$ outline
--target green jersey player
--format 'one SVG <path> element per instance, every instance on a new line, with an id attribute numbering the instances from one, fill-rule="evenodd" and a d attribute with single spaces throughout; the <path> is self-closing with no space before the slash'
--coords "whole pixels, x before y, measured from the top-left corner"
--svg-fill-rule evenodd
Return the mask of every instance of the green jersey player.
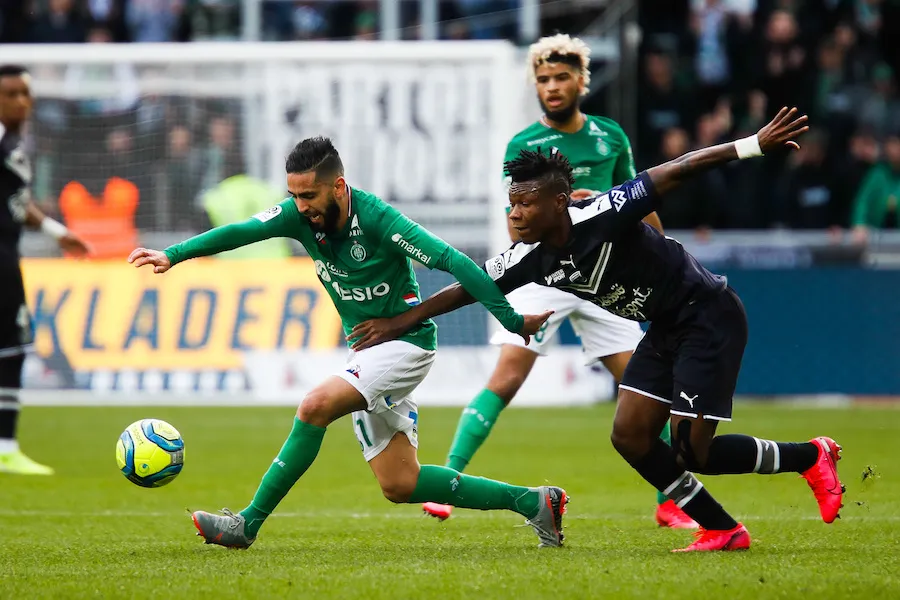
<path id="1" fill-rule="evenodd" d="M 289 237 L 301 242 L 315 262 L 317 274 L 337 309 L 347 334 L 359 323 L 370 318 L 398 316 L 420 300 L 411 260 L 452 273 L 462 286 L 490 310 L 504 327 L 526 337 L 536 332 L 550 314 L 524 317 L 515 312 L 482 268 L 380 199 L 345 183 L 342 161 L 329 139 L 313 138 L 300 142 L 289 155 L 286 165 L 288 189 L 292 197 L 244 222 L 220 227 L 160 251 L 137 248 L 128 259 L 137 267 L 151 265 L 158 274 L 187 259 L 210 255 L 273 237 Z M 416 453 L 418 410 L 411 393 L 426 376 L 435 358 L 436 326 L 427 320 L 392 343 L 351 353 L 345 366 L 306 395 L 300 404 L 289 436 L 267 471 L 251 503 L 237 514 L 224 509 L 222 516 L 200 511 L 191 516 L 205 542 L 232 547 L 250 547 L 262 524 L 316 458 L 328 424 L 351 412 L 354 428 L 365 457 L 389 500 L 400 503 L 438 502 L 480 510 L 507 509 L 523 515 L 534 528 L 543 546 L 559 546 L 563 541 L 561 519 L 568 498 L 561 488 L 546 486 L 528 488 L 462 474 L 445 466 L 419 465 Z"/>
<path id="2" fill-rule="evenodd" d="M 529 50 L 529 73 L 534 83 L 543 112 L 541 118 L 514 136 L 507 146 L 505 161 L 513 160 L 521 150 L 555 147 L 572 163 L 577 188 L 571 195 L 572 200 L 580 200 L 637 177 L 630 142 L 621 127 L 613 119 L 585 114 L 579 109 L 579 98 L 586 94 L 590 79 L 588 47 L 579 39 L 561 34 L 540 39 Z M 510 293 L 508 300 L 520 312 L 538 312 L 551 308 L 555 311 L 527 348 L 513 333 L 497 332 L 490 343 L 501 346 L 499 361 L 488 383 L 463 412 L 445 464 L 462 471 L 486 438 L 501 412 L 512 400 L 525 381 L 539 356 L 545 355 L 555 332 L 567 317 L 580 337 L 585 360 L 588 364 L 602 362 L 617 381 L 621 381 L 626 365 L 643 334 L 638 324 L 614 315 L 590 302 L 550 287 L 529 284 Z M 662 494 L 657 494 L 656 520 L 662 526 L 694 528 L 696 524 Z M 424 511 L 440 519 L 448 518 L 451 511 L 449 506 L 425 504 Z M 661 231 L 659 219 L 653 212 L 644 221 Z M 518 234 L 510 227 L 511 241 L 518 241 Z M 670 433 L 667 425 L 662 437 L 668 443 Z"/>

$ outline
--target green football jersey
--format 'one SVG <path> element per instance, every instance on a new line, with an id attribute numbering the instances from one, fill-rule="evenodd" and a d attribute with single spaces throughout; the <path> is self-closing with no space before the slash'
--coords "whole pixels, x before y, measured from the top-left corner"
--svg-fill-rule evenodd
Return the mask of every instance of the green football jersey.
<path id="1" fill-rule="evenodd" d="M 410 258 L 431 269 L 438 268 L 454 275 L 467 291 L 490 310 L 507 329 L 519 331 L 524 319 L 512 309 L 486 272 L 467 257 L 374 195 L 355 188 L 349 188 L 349 215 L 342 230 L 328 235 L 314 230 L 290 197 L 246 221 L 213 229 L 164 250 L 173 264 L 199 256 L 206 256 L 266 239 L 277 237 L 293 238 L 301 242 L 314 262 L 318 277 L 330 296 L 340 316 L 345 334 L 349 334 L 355 325 L 369 319 L 394 317 L 420 302 L 419 288 Z M 427 350 L 436 350 L 436 325 L 428 319 L 399 338 Z"/>
<path id="2" fill-rule="evenodd" d="M 605 191 L 637 176 L 630 143 L 622 128 L 613 120 L 603 117 L 585 115 L 586 119 L 582 128 L 576 133 L 566 133 L 550 128 L 539 120 L 517 134 L 509 141 L 504 161 L 512 160 L 523 149 L 534 151 L 539 147 L 545 152 L 554 146 L 567 157 L 573 168 L 576 189 L 586 188 L 595 191 Z"/>

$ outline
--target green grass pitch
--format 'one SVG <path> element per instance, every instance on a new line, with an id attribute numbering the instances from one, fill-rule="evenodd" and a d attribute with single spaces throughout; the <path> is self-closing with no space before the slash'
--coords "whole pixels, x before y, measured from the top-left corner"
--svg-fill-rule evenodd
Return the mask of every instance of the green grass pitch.
<path id="1" fill-rule="evenodd" d="M 834 436 L 845 449 L 840 472 L 848 489 L 842 518 L 830 526 L 820 522 L 815 502 L 804 481 L 792 474 L 704 477 L 707 488 L 750 529 L 754 546 L 746 553 L 672 555 L 669 550 L 690 542 L 690 532 L 659 530 L 653 520 L 655 494 L 614 452 L 608 439 L 613 407 L 508 410 L 469 472 L 527 485 L 551 483 L 565 487 L 572 498 L 566 520 L 567 547 L 537 550 L 535 534 L 513 513 L 459 511 L 445 524 L 422 516 L 418 506 L 395 506 L 384 500 L 361 455 L 347 418 L 331 426 L 318 460 L 264 527 L 256 544 L 245 552 L 204 545 L 196 535 L 186 509 L 243 509 L 290 428 L 292 408 L 26 408 L 21 419 L 21 445 L 36 459 L 56 467 L 58 475 L 46 478 L 0 475 L 0 599 L 108 597 L 201 598 L 518 598 L 815 598 L 899 598 L 900 462 L 897 458 L 900 410 L 889 408 L 799 408 L 737 404 L 735 423 L 723 423 L 720 432 L 743 432 L 778 440 L 805 440 L 822 433 Z M 167 487 L 147 490 L 131 484 L 115 469 L 115 439 L 129 422 L 146 417 L 164 418 L 181 430 L 186 442 L 186 465 L 180 477 Z M 419 426 L 421 462 L 442 462 L 456 423 L 459 410 L 424 408 Z"/>

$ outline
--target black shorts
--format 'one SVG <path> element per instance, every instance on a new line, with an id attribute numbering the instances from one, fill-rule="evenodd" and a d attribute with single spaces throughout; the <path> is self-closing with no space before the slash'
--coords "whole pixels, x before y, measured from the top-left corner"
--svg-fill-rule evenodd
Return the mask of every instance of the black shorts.
<path id="1" fill-rule="evenodd" d="M 22 354 L 29 349 L 33 341 L 33 326 L 31 316 L 26 305 L 25 292 L 21 276 L 18 270 L 12 273 L 7 270 L 0 278 L 0 285 L 4 289 L 0 295 L 0 358 Z"/>
<path id="2" fill-rule="evenodd" d="M 697 418 L 720 420 L 731 420 L 733 397 L 748 336 L 747 317 L 743 306 L 735 291 L 729 288 L 711 297 L 697 300 L 684 308 L 674 322 L 653 322 L 637 347 L 626 368 L 620 387 L 655 399 L 670 405 L 672 414 Z"/>

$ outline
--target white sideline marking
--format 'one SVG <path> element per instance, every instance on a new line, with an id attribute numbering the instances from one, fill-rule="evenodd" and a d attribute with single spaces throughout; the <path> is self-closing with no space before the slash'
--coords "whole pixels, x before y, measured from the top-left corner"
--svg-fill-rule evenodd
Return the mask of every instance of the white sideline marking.
<path id="1" fill-rule="evenodd" d="M 117 517 L 136 518 L 134 517 L 159 518 L 189 517 L 189 513 L 185 511 L 151 512 L 131 511 L 82 511 L 26 510 L 0 510 L 0 517 L 35 517 L 96 518 Z M 335 511 L 309 511 L 305 512 L 285 512 L 272 514 L 272 518 L 313 519 L 338 518 L 361 519 L 425 519 L 426 515 L 416 512 L 412 513 L 402 512 L 365 513 Z M 585 515 L 567 515 L 565 520 L 600 521 L 644 521 L 646 517 L 619 513 L 621 514 Z M 799 517 L 752 515 L 734 515 L 736 519 L 744 521 L 821 521 L 820 517 L 812 515 Z M 900 515 L 891 515 L 871 516 L 864 514 L 842 516 L 841 520 L 866 520 L 882 522 L 900 522 Z M 465 513 L 464 519 L 493 518 L 494 515 L 483 513 L 478 510 Z M 502 514 L 509 511 L 490 511 Z"/>

